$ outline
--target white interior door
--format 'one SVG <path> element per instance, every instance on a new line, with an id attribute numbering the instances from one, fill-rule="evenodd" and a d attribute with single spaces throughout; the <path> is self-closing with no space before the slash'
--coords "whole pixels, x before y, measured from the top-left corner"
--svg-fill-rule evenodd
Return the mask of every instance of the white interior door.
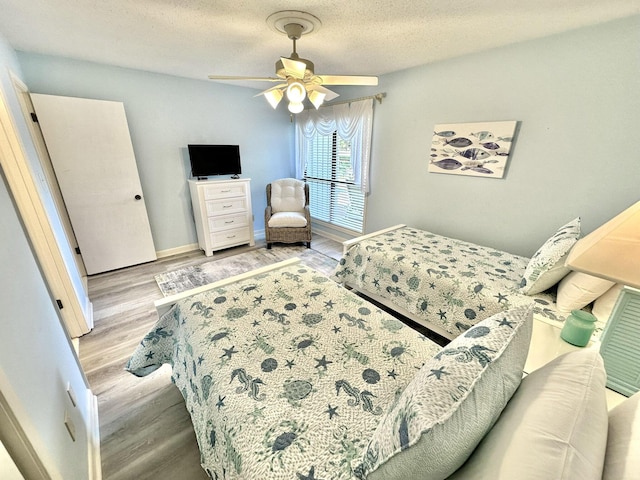
<path id="1" fill-rule="evenodd" d="M 118 102 L 36 94 L 31 95 L 38 119 L 88 275 L 155 260 L 156 255 L 123 104 Z"/>

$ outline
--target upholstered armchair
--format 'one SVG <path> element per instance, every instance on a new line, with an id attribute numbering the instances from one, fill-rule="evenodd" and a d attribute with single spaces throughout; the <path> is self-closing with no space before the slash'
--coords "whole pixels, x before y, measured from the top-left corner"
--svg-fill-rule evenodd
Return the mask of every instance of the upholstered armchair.
<path id="1" fill-rule="evenodd" d="M 291 178 L 287 178 L 274 181 L 266 186 L 267 204 L 265 211 L 265 229 L 267 246 L 269 250 L 274 242 L 288 243 L 304 242 L 309 249 L 311 245 L 311 222 L 309 210 L 309 187 L 305 182 Z"/>

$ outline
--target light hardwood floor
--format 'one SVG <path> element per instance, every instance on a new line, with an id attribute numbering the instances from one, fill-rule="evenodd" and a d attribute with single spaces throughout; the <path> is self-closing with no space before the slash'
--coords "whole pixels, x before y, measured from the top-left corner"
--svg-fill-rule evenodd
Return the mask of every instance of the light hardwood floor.
<path id="1" fill-rule="evenodd" d="M 157 274 L 248 251 L 248 246 L 218 252 L 212 257 L 206 257 L 200 250 L 166 258 L 150 263 L 89 277 L 89 296 L 93 304 L 95 325 L 93 331 L 79 339 L 80 360 L 93 392 L 98 398 L 103 478 L 107 480 L 140 480 L 144 479 L 165 480 L 196 480 L 208 478 L 201 466 L 195 435 L 183 400 L 177 388 L 170 382 L 170 368 L 166 366 L 143 378 L 137 378 L 124 370 L 127 361 L 142 338 L 158 319 L 152 302 L 163 297 L 153 277 Z M 314 235 L 311 248 L 338 259 L 343 248 L 340 243 Z M 257 242 L 256 247 L 264 246 L 264 242 Z"/>

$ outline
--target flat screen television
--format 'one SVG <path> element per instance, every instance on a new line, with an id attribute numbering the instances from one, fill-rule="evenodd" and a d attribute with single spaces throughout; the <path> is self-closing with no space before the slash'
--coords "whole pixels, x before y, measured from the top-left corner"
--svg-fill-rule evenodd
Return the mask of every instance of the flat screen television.
<path id="1" fill-rule="evenodd" d="M 195 145 L 189 144 L 188 148 L 191 166 L 191 170 L 192 176 L 197 178 L 218 175 L 233 175 L 236 179 L 241 172 L 241 165 L 239 147 L 238 145 Z"/>

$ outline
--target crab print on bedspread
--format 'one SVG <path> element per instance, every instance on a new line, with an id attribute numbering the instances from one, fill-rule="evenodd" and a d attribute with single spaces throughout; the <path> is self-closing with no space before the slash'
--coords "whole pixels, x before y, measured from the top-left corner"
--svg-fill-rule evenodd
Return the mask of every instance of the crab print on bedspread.
<path id="1" fill-rule="evenodd" d="M 361 455 L 384 413 L 425 362 L 440 350 L 439 346 L 314 270 L 299 263 L 185 299 L 162 317 L 143 340 L 128 363 L 127 369 L 135 375 L 145 375 L 167 363 L 172 365 L 172 380 L 182 393 L 193 423 L 201 453 L 201 464 L 212 479 L 286 479 L 311 478 L 328 480 L 354 478 L 350 463 Z"/>
<path id="2" fill-rule="evenodd" d="M 535 313 L 560 322 L 565 318 L 557 313 L 554 294 L 545 293 L 529 296 L 519 292 L 520 282 L 530 259 L 498 250 L 408 227 L 403 227 L 365 240 L 354 245 L 345 253 L 333 273 L 332 278 L 338 282 L 347 284 L 365 293 L 371 292 L 406 310 L 416 317 L 441 328 L 454 338 L 474 325 L 496 313 L 518 306 L 533 304 Z"/>

